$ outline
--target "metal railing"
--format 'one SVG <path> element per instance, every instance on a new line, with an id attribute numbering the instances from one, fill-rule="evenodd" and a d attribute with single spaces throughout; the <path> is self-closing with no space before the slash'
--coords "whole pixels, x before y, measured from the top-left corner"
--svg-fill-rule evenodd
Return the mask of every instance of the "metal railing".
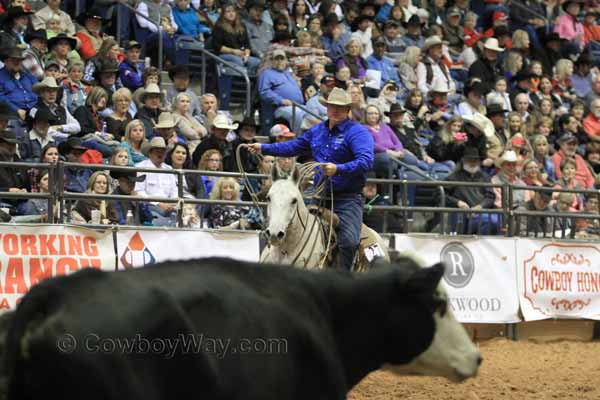
<path id="1" fill-rule="evenodd" d="M 292 102 L 292 119 L 290 122 L 293 128 L 295 126 L 296 112 L 296 108 L 302 109 L 305 113 L 309 114 L 317 119 L 322 122 L 325 120 L 322 118 L 317 114 L 310 110 L 304 105 L 299 104 L 293 101 Z"/>
<path id="2" fill-rule="evenodd" d="M 520 227 L 522 218 L 546 218 L 552 226 L 546 233 L 540 232 L 542 237 L 561 238 L 574 237 L 575 221 L 582 219 L 595 221 L 600 237 L 600 204 L 597 213 L 538 211 L 515 207 L 513 200 L 515 191 L 545 191 L 554 193 L 567 192 L 600 197 L 600 190 L 577 190 L 495 184 L 481 182 L 460 182 L 421 180 L 369 179 L 368 182 L 384 185 L 398 186 L 404 195 L 400 205 L 373 205 L 368 208 L 383 215 L 383 233 L 387 232 L 388 220 L 391 213 L 401 213 L 402 233 L 408 233 L 410 215 L 417 213 L 432 213 L 436 219 L 430 230 L 443 234 L 490 234 L 510 236 L 539 236 L 537 232 L 523 231 Z M 184 191 L 184 178 L 195 175 L 242 178 L 240 173 L 193 170 L 142 168 L 60 162 L 55 164 L 0 162 L 0 168 L 10 168 L 28 169 L 43 168 L 49 171 L 49 193 L 0 192 L 0 199 L 46 199 L 48 203 L 48 223 L 63 223 L 67 221 L 66 213 L 69 200 L 93 199 L 98 200 L 128 200 L 138 202 L 153 202 L 210 205 L 219 204 L 255 207 L 254 202 L 244 201 L 227 201 L 188 197 Z M 111 171 L 131 171 L 145 173 L 174 174 L 177 178 L 177 197 L 171 198 L 159 197 L 127 196 L 111 194 L 76 193 L 64 191 L 65 168 Z M 464 209 L 445 207 L 445 190 L 440 190 L 440 198 L 433 201 L 431 206 L 410 206 L 406 194 L 410 185 L 426 187 L 443 188 L 461 187 L 498 188 L 502 190 L 502 201 L 501 208 L 484 209 Z M 484 214 L 491 216 L 495 214 L 498 226 L 492 231 L 488 222 L 488 232 L 481 228 L 486 223 Z M 182 207 L 178 207 L 176 216 L 177 226 L 182 227 Z M 258 174 L 247 174 L 248 178 L 265 179 L 268 175 Z M 568 219 L 572 228 L 568 234 L 565 223 Z M 54 211 L 55 204 L 61 207 L 57 216 Z M 257 205 L 264 208 L 267 203 L 261 202 Z"/>
<path id="3" fill-rule="evenodd" d="M 127 5 L 127 0 L 116 0 L 117 4 L 116 6 L 117 10 L 117 28 L 116 37 L 117 43 L 121 43 L 120 39 L 121 27 L 121 10 L 119 4 L 127 8 L 135 14 L 141 17 L 152 24 L 157 27 L 158 37 L 158 68 L 161 72 L 163 68 L 163 38 L 162 33 L 163 33 L 161 25 L 153 21 L 146 16 L 142 14 L 134 7 L 128 4 Z M 160 19 L 160 11 L 159 13 L 159 21 Z M 142 45 L 146 45 L 144 42 Z"/>

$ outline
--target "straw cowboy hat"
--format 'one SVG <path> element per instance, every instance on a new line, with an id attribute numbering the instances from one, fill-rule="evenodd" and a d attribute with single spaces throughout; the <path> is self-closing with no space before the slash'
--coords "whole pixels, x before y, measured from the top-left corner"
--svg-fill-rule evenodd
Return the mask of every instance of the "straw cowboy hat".
<path id="1" fill-rule="evenodd" d="M 495 132 L 494 126 L 491 120 L 479 113 L 476 113 L 472 115 L 465 115 L 462 117 L 464 122 L 473 126 L 482 132 L 483 132 L 486 137 L 494 136 Z"/>
<path id="2" fill-rule="evenodd" d="M 156 95 L 160 95 L 162 101 L 163 97 L 164 99 L 164 94 L 160 89 L 158 85 L 154 83 L 149 83 L 145 88 L 143 92 L 141 93 L 140 98 L 140 102 L 144 102 L 147 95 L 155 94 Z"/>
<path id="3" fill-rule="evenodd" d="M 225 115 L 221 114 L 217 114 L 213 120 L 213 126 L 219 129 L 235 130 L 239 127 L 237 123 L 230 123 L 228 119 Z"/>
<path id="4" fill-rule="evenodd" d="M 435 35 L 432 35 L 425 40 L 423 47 L 423 51 L 425 52 L 434 46 L 441 45 L 443 44 L 442 40 L 439 36 Z"/>
<path id="5" fill-rule="evenodd" d="M 324 100 L 324 103 L 327 104 L 342 106 L 350 106 L 352 102 L 350 95 L 344 90 L 335 86 L 330 93 L 327 99 Z"/>
<path id="6" fill-rule="evenodd" d="M 503 153 L 501 157 L 500 157 L 496 160 L 495 164 L 497 168 L 501 168 L 504 162 L 517 162 L 518 160 L 516 153 L 512 150 L 508 150 Z"/>
<path id="7" fill-rule="evenodd" d="M 503 52 L 504 48 L 499 47 L 499 43 L 497 38 L 492 37 L 487 40 L 484 45 L 484 48 L 490 50 L 498 52 Z"/>
<path id="8" fill-rule="evenodd" d="M 166 143 L 163 137 L 159 136 L 154 136 L 149 142 L 145 142 L 143 146 L 142 147 L 142 153 L 147 156 L 152 149 L 156 148 L 165 149 L 167 148 Z"/>
<path id="9" fill-rule="evenodd" d="M 175 120 L 171 112 L 163 112 L 159 115 L 158 119 L 158 123 L 154 124 L 154 128 L 159 129 L 168 129 L 173 128 L 175 127 L 177 122 Z"/>
<path id="10" fill-rule="evenodd" d="M 34 84 L 32 89 L 33 91 L 34 92 L 39 94 L 43 89 L 54 89 L 58 90 L 59 88 L 54 77 L 45 77 L 42 81 L 35 84 Z"/>

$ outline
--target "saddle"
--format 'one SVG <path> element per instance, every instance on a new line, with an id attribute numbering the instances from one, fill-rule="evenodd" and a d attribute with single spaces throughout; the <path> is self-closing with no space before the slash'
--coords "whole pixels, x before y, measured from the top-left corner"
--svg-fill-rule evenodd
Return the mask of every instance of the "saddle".
<path id="1" fill-rule="evenodd" d="M 375 232 L 364 224 L 362 224 L 361 229 L 359 246 L 352 271 L 358 271 L 360 272 L 368 270 L 366 268 L 375 257 L 384 257 L 385 253 L 380 247 L 378 243 L 377 237 Z M 309 205 L 308 208 L 310 213 L 320 218 L 320 223 L 325 239 L 329 238 L 329 232 L 330 224 L 332 224 L 333 232 L 331 232 L 331 241 L 329 245 L 329 250 L 326 256 L 326 265 L 334 265 L 335 261 L 337 244 L 337 238 L 335 230 L 340 222 L 339 217 L 329 209 L 315 205 Z"/>

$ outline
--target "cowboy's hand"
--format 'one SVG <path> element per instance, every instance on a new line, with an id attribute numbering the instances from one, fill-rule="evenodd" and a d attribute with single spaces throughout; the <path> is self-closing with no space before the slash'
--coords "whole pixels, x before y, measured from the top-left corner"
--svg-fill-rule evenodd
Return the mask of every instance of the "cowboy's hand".
<path id="1" fill-rule="evenodd" d="M 246 147 L 251 154 L 260 154 L 261 152 L 261 144 L 259 143 L 254 143 L 250 144 L 247 144 Z"/>
<path id="2" fill-rule="evenodd" d="M 323 168 L 323 170 L 326 176 L 331 176 L 335 175 L 337 171 L 337 167 L 335 164 L 331 163 L 327 163 Z"/>

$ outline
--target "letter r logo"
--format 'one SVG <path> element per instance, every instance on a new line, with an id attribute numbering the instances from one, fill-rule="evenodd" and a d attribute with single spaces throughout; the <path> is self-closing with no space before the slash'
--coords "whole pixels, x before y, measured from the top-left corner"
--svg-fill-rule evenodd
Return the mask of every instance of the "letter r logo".
<path id="1" fill-rule="evenodd" d="M 462 264 L 463 264 L 463 258 L 462 254 L 459 253 L 454 251 L 449 251 L 448 254 L 450 256 L 451 264 L 452 271 L 450 275 L 455 276 L 459 275 L 457 270 L 461 270 L 460 271 L 461 276 L 467 276 L 467 274 Z"/>
<path id="2" fill-rule="evenodd" d="M 446 268 L 444 279 L 450 286 L 457 288 L 462 288 L 468 285 L 474 274 L 475 268 L 474 260 L 470 251 L 466 246 L 458 242 L 452 242 L 445 245 L 440 254 L 440 260 L 445 264 Z"/>

